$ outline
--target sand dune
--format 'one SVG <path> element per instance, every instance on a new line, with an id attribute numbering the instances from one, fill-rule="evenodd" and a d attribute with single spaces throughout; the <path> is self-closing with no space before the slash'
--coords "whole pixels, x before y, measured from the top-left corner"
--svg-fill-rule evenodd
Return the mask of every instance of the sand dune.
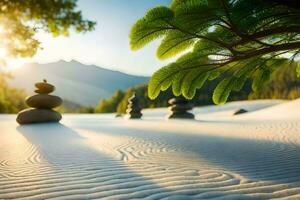
<path id="1" fill-rule="evenodd" d="M 224 114 L 224 110 L 232 110 L 239 107 L 239 103 L 226 105 L 221 109 L 216 109 L 212 107 L 205 107 L 193 110 L 198 117 L 206 115 L 209 119 L 194 120 L 190 121 L 180 120 L 167 121 L 162 118 L 167 110 L 151 111 L 146 112 L 144 120 L 127 120 L 116 118 L 111 115 L 65 115 L 62 124 L 31 125 L 19 127 L 14 121 L 14 116 L 0 116 L 0 199 L 18 198 L 23 199 L 168 199 L 176 200 L 191 199 L 300 199 L 300 115 L 295 111 L 299 108 L 298 101 L 283 103 L 269 101 L 261 103 L 240 102 L 240 107 L 247 105 L 253 109 L 250 113 L 232 117 L 229 113 Z M 296 113 L 288 117 L 274 118 L 266 116 L 282 114 L 283 110 L 287 113 Z"/>

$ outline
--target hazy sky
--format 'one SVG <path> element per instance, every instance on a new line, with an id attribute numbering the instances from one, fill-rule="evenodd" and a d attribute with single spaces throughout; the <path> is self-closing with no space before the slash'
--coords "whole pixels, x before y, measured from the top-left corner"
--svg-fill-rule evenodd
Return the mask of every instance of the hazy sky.
<path id="1" fill-rule="evenodd" d="M 157 69 L 170 61 L 159 61 L 156 57 L 156 49 L 158 42 L 152 43 L 139 51 L 132 52 L 129 47 L 129 40 L 128 36 L 131 28 L 135 21 L 144 15 L 147 10 L 155 6 L 162 5 L 169 5 L 171 0 L 78 0 L 78 7 L 82 12 L 85 18 L 97 21 L 97 25 L 95 31 L 84 34 L 71 34 L 69 38 L 63 37 L 52 38 L 52 36 L 44 33 L 37 36 L 42 43 L 43 50 L 40 50 L 34 58 L 25 61 L 31 61 L 43 63 L 56 61 L 60 59 L 69 60 L 74 59 L 86 64 L 95 64 L 107 68 L 121 71 L 133 74 L 149 75 Z"/>

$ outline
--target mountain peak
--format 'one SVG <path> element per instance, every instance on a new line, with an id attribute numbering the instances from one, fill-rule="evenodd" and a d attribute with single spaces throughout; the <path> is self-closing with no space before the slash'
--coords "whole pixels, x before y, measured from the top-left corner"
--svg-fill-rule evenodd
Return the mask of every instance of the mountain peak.
<path id="1" fill-rule="evenodd" d="M 76 60 L 72 59 L 68 62 L 74 64 L 82 64 L 82 65 L 84 64 Z"/>
<path id="2" fill-rule="evenodd" d="M 65 63 L 80 63 L 81 65 L 82 63 L 79 62 L 73 59 L 71 59 L 70 61 L 67 61 L 68 60 L 60 59 L 60 60 L 58 60 L 56 63 L 63 63 L 64 65 Z M 55 63 L 55 62 L 54 63 Z"/>
<path id="3" fill-rule="evenodd" d="M 141 84 L 146 83 L 149 77 L 136 76 L 106 69 L 93 65 L 86 65 L 74 60 L 67 61 L 63 60 L 52 63 L 31 65 L 24 66 L 23 70 L 15 71 L 13 74 L 14 78 L 12 82 L 15 87 L 26 90 L 29 94 L 34 90 L 33 85 L 39 80 L 46 78 L 57 87 L 56 94 L 60 96 L 64 99 L 66 99 L 81 105 L 88 105 L 95 106 L 99 100 L 111 96 L 117 89 L 125 90 L 130 87 Z"/>

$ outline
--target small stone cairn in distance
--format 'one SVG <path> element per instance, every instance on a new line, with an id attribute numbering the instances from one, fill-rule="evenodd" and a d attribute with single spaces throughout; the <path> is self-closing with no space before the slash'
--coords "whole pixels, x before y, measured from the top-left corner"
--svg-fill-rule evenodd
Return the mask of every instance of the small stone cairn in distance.
<path id="1" fill-rule="evenodd" d="M 126 113 L 126 118 L 131 119 L 140 119 L 142 115 L 138 97 L 134 94 L 128 99 L 128 104 L 126 112 L 127 114 Z"/>
<path id="2" fill-rule="evenodd" d="M 61 114 L 53 110 L 52 109 L 56 108 L 62 104 L 62 100 L 61 98 L 57 96 L 49 95 L 51 93 L 55 90 L 55 87 L 47 82 L 46 80 L 43 80 L 43 82 L 36 83 L 35 86 L 37 89 L 34 91 L 38 94 L 28 97 L 26 100 L 26 104 L 32 108 L 26 109 L 18 113 L 17 119 L 16 119 L 19 124 L 31 124 L 36 123 L 55 122 L 59 122 L 62 118 Z"/>
<path id="3" fill-rule="evenodd" d="M 193 113 L 187 112 L 193 108 L 193 105 L 187 100 L 184 97 L 180 96 L 179 97 L 175 97 L 169 100 L 168 103 L 170 104 L 169 109 L 172 112 L 166 117 L 169 119 L 177 119 L 175 118 L 182 119 L 193 119 L 195 118 Z"/>
<path id="4" fill-rule="evenodd" d="M 246 113 L 249 112 L 245 109 L 242 108 L 237 110 L 233 113 L 233 115 L 237 115 Z"/>

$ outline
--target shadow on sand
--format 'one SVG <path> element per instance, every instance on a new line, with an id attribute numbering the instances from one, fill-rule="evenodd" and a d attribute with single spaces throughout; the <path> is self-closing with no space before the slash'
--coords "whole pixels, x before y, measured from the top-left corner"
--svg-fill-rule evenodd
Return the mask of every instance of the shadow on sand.
<path id="1" fill-rule="evenodd" d="M 148 198 L 159 199 L 163 198 L 184 200 L 193 199 L 194 195 L 205 195 L 206 198 L 213 197 L 227 197 L 227 199 L 256 199 L 246 195 L 228 191 L 224 193 L 217 188 L 219 187 L 207 189 L 207 188 L 184 187 L 176 186 L 176 190 L 169 189 L 161 186 L 149 179 L 127 167 L 124 162 L 115 159 L 107 155 L 88 147 L 84 142 L 85 138 L 81 137 L 77 132 L 68 127 L 61 124 L 42 124 L 38 125 L 31 125 L 19 126 L 17 129 L 28 141 L 36 146 L 39 152 L 48 165 L 53 168 L 53 172 L 47 172 L 44 177 L 40 177 L 42 181 L 43 185 L 39 185 L 39 181 L 32 183 L 37 192 L 42 193 L 43 198 L 51 197 L 52 198 L 63 196 L 74 197 L 83 199 L 111 197 L 118 199 Z M 213 159 L 218 161 L 218 163 L 230 168 L 223 155 L 227 158 L 233 155 L 231 151 L 224 151 L 220 149 L 226 148 L 234 143 L 242 142 L 230 140 L 224 141 L 217 138 L 206 137 L 180 138 L 180 134 L 175 139 L 173 133 L 168 134 L 164 133 L 163 139 L 176 145 L 189 146 L 189 150 L 193 151 L 202 156 L 207 156 L 207 160 Z M 111 134 L 121 133 L 120 132 L 110 126 Z M 131 133 L 137 130 L 126 128 L 125 134 Z M 240 166 L 250 162 L 240 163 L 237 161 L 234 166 Z M 223 153 L 210 153 L 207 151 L 213 151 L 213 149 Z M 51 186 L 45 186 L 48 182 L 52 184 Z M 142 137 L 141 134 L 139 136 L 135 135 L 135 137 Z M 192 149 L 197 146 L 201 148 Z M 145 135 L 149 133 L 145 130 Z M 183 139 L 187 141 L 179 141 Z M 55 190 L 55 194 L 51 192 Z M 59 179 L 56 175 L 59 174 Z"/>
<path id="2" fill-rule="evenodd" d="M 47 171 L 41 168 L 41 172 L 45 171 L 45 174 L 41 173 L 38 177 L 33 177 L 35 180 L 30 187 L 36 188 L 32 193 L 28 193 L 27 196 L 15 196 L 19 198 L 30 198 L 30 196 L 42 195 L 42 198 L 53 198 L 63 196 L 71 198 L 73 194 L 75 199 L 103 198 L 108 197 L 119 199 L 127 199 L 151 197 L 158 198 L 172 197 L 178 199 L 191 199 L 191 197 L 179 191 L 170 190 L 160 186 L 149 179 L 129 169 L 122 161 L 113 159 L 107 155 L 88 147 L 84 142 L 85 138 L 81 137 L 77 132 L 61 124 L 51 123 L 45 124 L 17 126 L 17 131 L 22 134 L 25 138 L 37 148 L 43 159 L 44 165 L 40 166 L 47 166 Z M 51 166 L 51 171 L 48 170 Z"/>
<path id="3" fill-rule="evenodd" d="M 180 133 L 175 130 L 170 131 L 162 130 L 155 130 L 155 127 L 142 129 L 133 127 L 128 127 L 116 126 L 107 122 L 105 126 L 96 126 L 92 128 L 86 126 L 81 128 L 99 132 L 107 133 L 118 136 L 122 135 L 149 140 L 149 141 L 159 141 L 164 143 L 177 149 L 183 149 L 187 155 L 192 154 L 215 165 L 244 176 L 252 180 L 259 181 L 259 180 L 270 181 L 278 183 L 285 183 L 300 182 L 300 146 L 295 144 L 288 143 L 277 141 L 250 139 L 227 137 L 208 135 L 210 134 L 186 134 Z"/>

